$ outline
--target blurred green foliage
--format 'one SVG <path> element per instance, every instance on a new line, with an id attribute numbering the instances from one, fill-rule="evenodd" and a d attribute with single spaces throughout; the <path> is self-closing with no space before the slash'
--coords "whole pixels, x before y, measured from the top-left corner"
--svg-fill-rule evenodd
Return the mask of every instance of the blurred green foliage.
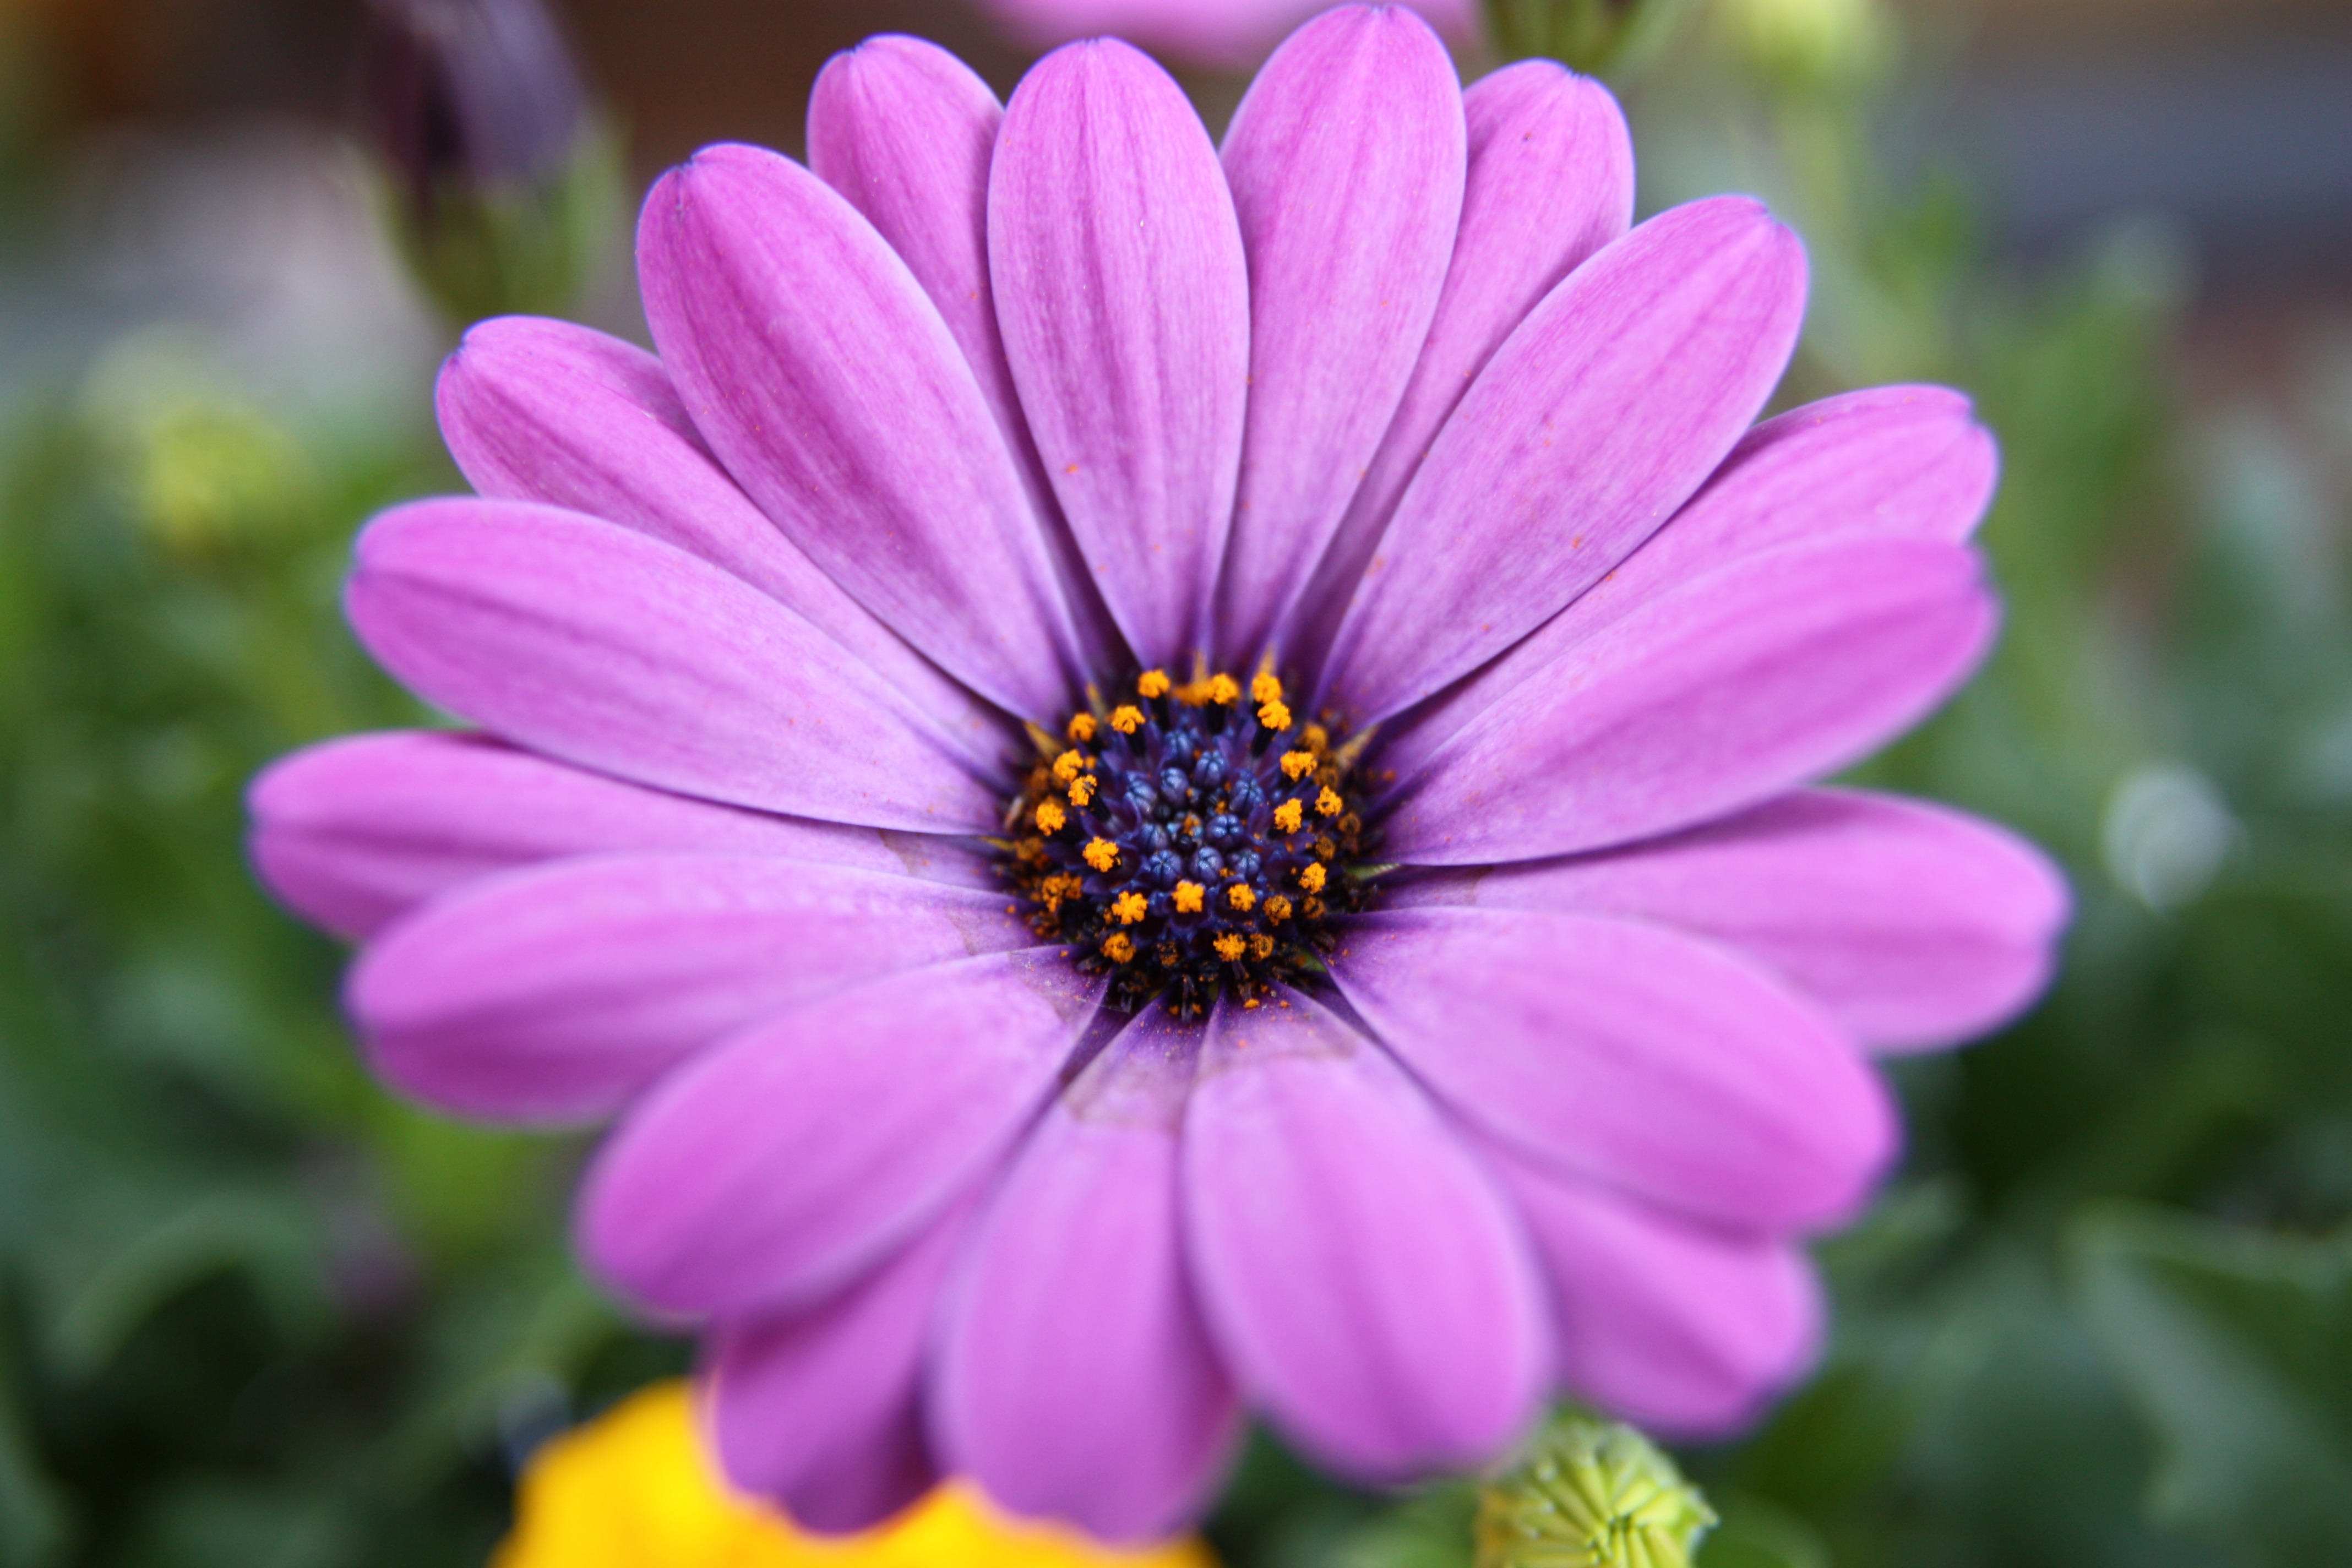
<path id="1" fill-rule="evenodd" d="M 1895 188 L 1870 155 L 1878 114 L 1905 78 L 1892 26 L 1874 6 L 1816 5 L 1777 33 L 1747 0 L 1691 28 L 1633 97 L 1650 205 L 1731 185 L 1765 190 L 1809 237 L 1818 279 L 1808 340 L 1785 400 L 1895 378 L 1966 386 L 2002 440 L 2006 481 L 1984 536 L 2010 606 L 2005 639 L 1986 676 L 1934 723 L 1862 772 L 1869 782 L 1949 799 L 2019 826 L 2065 861 L 2081 906 L 2063 980 L 2031 1018 L 1971 1051 L 1899 1066 L 1913 1144 L 1903 1175 L 1864 1224 L 1822 1247 L 1838 1316 L 1822 1371 L 1746 1442 L 1682 1456 L 1722 1518 L 1699 1568 L 2321 1568 L 2352 1560 L 2352 633 L 2345 517 L 2309 451 L 2308 430 L 2352 431 L 2352 347 L 2283 383 L 2294 405 L 2182 402 L 2171 374 L 2186 287 L 2161 232 L 2121 228 L 2059 268 L 2019 278 L 1990 262 L 1967 184 L 1936 167 Z M 512 1458 L 552 1425 L 682 1363 L 682 1350 L 621 1325 L 569 1263 L 562 1213 L 577 1147 L 458 1128 L 401 1105 L 372 1085 L 335 1014 L 339 951 L 271 909 L 242 863 L 241 788 L 257 766 L 310 739 L 423 718 L 358 655 L 335 605 L 352 529 L 386 500 L 457 482 L 422 437 L 321 437 L 219 373 L 100 335 L 79 358 L 10 370 L 0 440 L 0 1568 L 475 1563 L 501 1528 Z M 1258 1438 L 1213 1531 L 1234 1568 L 1465 1568 L 1475 1499 L 1464 1484 L 1399 1500 L 1348 1493 Z M 18 231 L 42 220 L 47 174 L 9 115 L 0 202 Z M 1866 47 L 1821 29 L 1864 15 Z"/>

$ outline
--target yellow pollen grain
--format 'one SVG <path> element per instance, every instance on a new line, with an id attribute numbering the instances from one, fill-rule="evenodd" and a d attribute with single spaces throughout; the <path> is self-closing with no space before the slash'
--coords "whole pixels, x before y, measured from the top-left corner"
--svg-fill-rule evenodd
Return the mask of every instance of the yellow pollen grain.
<path id="1" fill-rule="evenodd" d="M 1090 776 L 1082 776 L 1071 782 L 1068 792 L 1071 803 L 1075 807 L 1084 808 L 1089 805 L 1097 787 L 1097 781 Z"/>
<path id="2" fill-rule="evenodd" d="M 1213 944 L 1219 957 L 1227 962 L 1238 962 L 1243 956 L 1247 945 L 1244 938 L 1237 934 L 1229 933 L 1216 938 Z"/>
<path id="3" fill-rule="evenodd" d="M 1294 833 L 1299 830 L 1303 823 L 1304 805 L 1297 799 L 1283 801 L 1273 812 L 1273 819 L 1277 828 L 1285 834 Z"/>
<path id="4" fill-rule="evenodd" d="M 1308 898 L 1303 903 L 1301 912 L 1307 920 L 1319 920 L 1325 913 L 1325 906 L 1322 900 L 1317 898 Z"/>
<path id="5" fill-rule="evenodd" d="M 1132 735 L 1141 728 L 1145 721 L 1141 710 L 1134 705 L 1122 705 L 1113 710 L 1109 719 L 1110 726 L 1122 735 Z"/>
<path id="6" fill-rule="evenodd" d="M 1319 837 L 1314 847 L 1314 853 L 1318 859 L 1328 862 L 1335 858 L 1338 852 L 1338 847 L 1334 840 L 1328 837 Z"/>
<path id="7" fill-rule="evenodd" d="M 1145 895 L 1136 891 L 1129 891 L 1121 895 L 1113 901 L 1110 911 L 1113 919 L 1125 925 L 1134 925 L 1144 920 L 1149 910 Z"/>
<path id="8" fill-rule="evenodd" d="M 1253 909 L 1256 901 L 1255 890 L 1247 884 L 1237 882 L 1229 889 L 1227 901 L 1235 911 L 1246 912 Z"/>
<path id="9" fill-rule="evenodd" d="M 1097 732 L 1097 722 L 1091 714 L 1079 713 L 1070 720 L 1066 731 L 1070 741 L 1075 743 L 1084 743 L 1092 740 Z"/>
<path id="10" fill-rule="evenodd" d="M 1280 760 L 1281 769 L 1286 778 L 1294 783 L 1314 772 L 1317 765 L 1317 760 L 1313 753 L 1303 751 L 1291 751 L 1284 753 Z"/>
<path id="11" fill-rule="evenodd" d="M 1328 817 L 1339 816 L 1344 809 L 1344 803 L 1339 793 L 1327 785 L 1319 793 L 1317 802 L 1317 809 L 1319 815 Z"/>
<path id="12" fill-rule="evenodd" d="M 1254 701 L 1260 704 L 1278 703 L 1284 700 L 1284 690 L 1281 681 L 1270 673 L 1261 673 L 1254 678 L 1251 686 L 1251 694 Z"/>
<path id="13" fill-rule="evenodd" d="M 1262 932 L 1250 938 L 1250 949 L 1253 957 L 1262 963 L 1273 956 L 1276 944 L 1274 938 Z"/>
<path id="14" fill-rule="evenodd" d="M 1205 890 L 1202 884 L 1187 880 L 1179 882 L 1173 890 L 1173 907 L 1179 913 L 1199 913 L 1204 907 Z"/>
<path id="15" fill-rule="evenodd" d="M 1041 832 L 1049 836 L 1060 831 L 1067 820 L 1066 812 L 1058 802 L 1049 799 L 1040 803 L 1035 808 L 1034 818 L 1037 826 Z"/>
<path id="16" fill-rule="evenodd" d="M 1115 963 L 1124 964 L 1132 961 L 1136 955 L 1136 948 L 1132 940 L 1124 933 L 1115 933 L 1105 940 L 1101 946 L 1101 952 Z"/>
<path id="17" fill-rule="evenodd" d="M 1329 745 L 1329 735 L 1325 727 L 1319 724 L 1310 723 L 1301 731 L 1301 741 L 1307 749 L 1318 754 L 1328 750 Z"/>
<path id="18" fill-rule="evenodd" d="M 1119 852 L 1118 847 L 1109 841 L 1098 837 L 1089 841 L 1082 851 L 1082 856 L 1087 865 L 1098 873 L 1107 873 L 1118 863 Z"/>
<path id="19" fill-rule="evenodd" d="M 1084 772 L 1087 764 L 1085 755 L 1075 748 L 1065 752 L 1055 758 L 1052 765 L 1051 773 L 1055 782 L 1066 785 Z"/>
<path id="20" fill-rule="evenodd" d="M 1309 894 L 1319 894 L 1325 888 L 1328 876 L 1324 866 L 1318 863 L 1308 865 L 1300 871 L 1297 879 L 1301 887 Z"/>
<path id="21" fill-rule="evenodd" d="M 1288 729 L 1292 720 L 1290 710 L 1279 700 L 1265 701 L 1257 710 L 1258 721 L 1265 729 L 1278 732 Z"/>
<path id="22" fill-rule="evenodd" d="M 1156 668 L 1144 671 L 1137 679 L 1137 690 L 1146 700 L 1154 700 L 1164 696 L 1172 689 L 1172 682 L 1165 670 Z"/>
<path id="23" fill-rule="evenodd" d="M 1288 920 L 1293 912 L 1292 901 L 1286 896 L 1277 894 L 1268 898 L 1265 903 L 1265 914 L 1270 921 L 1277 924 Z"/>
<path id="24" fill-rule="evenodd" d="M 1237 700 L 1241 694 L 1241 688 L 1238 682 L 1229 675 L 1220 672 L 1211 677 L 1207 688 L 1208 700 L 1218 705 L 1230 705 Z"/>

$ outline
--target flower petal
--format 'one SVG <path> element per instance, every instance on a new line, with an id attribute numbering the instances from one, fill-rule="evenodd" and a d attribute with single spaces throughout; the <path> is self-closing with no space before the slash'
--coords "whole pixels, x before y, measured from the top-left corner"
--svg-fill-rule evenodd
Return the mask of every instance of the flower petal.
<path id="1" fill-rule="evenodd" d="M 811 1301 L 846 1281 L 899 1244 L 994 1159 L 1045 1099 L 1101 991 L 1058 955 L 1013 953 L 936 968 L 916 984 L 889 979 L 834 996 L 741 1034 L 673 1074 L 631 1112 L 595 1159 L 581 1201 L 581 1247 L 601 1275 L 637 1301 L 662 1312 L 729 1314 Z"/>
<path id="2" fill-rule="evenodd" d="M 1148 664 L 1171 664 L 1202 644 L 1213 584 L 1229 530 L 1244 426 L 1249 362 L 1249 282 L 1234 205 L 1207 133 L 1178 85 L 1144 55 L 1114 39 L 1071 45 L 1045 58 L 1023 79 L 1009 105 L 992 164 L 988 218 L 991 269 L 1008 360 L 1045 468 L 1096 582 L 1136 655 Z"/>
<path id="3" fill-rule="evenodd" d="M 1560 1381 L 1567 1391 L 1653 1431 L 1685 1439 L 1721 1438 L 1748 1425 L 1766 1400 L 1796 1381 L 1818 1352 L 1822 1311 L 1821 1289 L 1802 1249 L 1786 1241 L 1702 1228 L 1589 1184 L 1564 1179 L 1498 1149 L 1490 1162 L 1521 1213 L 1552 1287 Z"/>
<path id="4" fill-rule="evenodd" d="M 1535 1414 L 1551 1356 L 1538 1279 L 1512 1215 L 1477 1163 L 1396 1066 L 1335 1016 L 1301 994 L 1286 993 L 1252 1012 L 1222 1005 L 1213 1019 L 1201 1079 L 1187 1111 L 1182 1154 L 1188 1252 L 1211 1331 L 1248 1398 L 1312 1455 L 1351 1477 L 1385 1481 L 1488 1460 L 1521 1433 Z"/>
<path id="5" fill-rule="evenodd" d="M 610 1117 L 671 1065 L 727 1033 L 873 976 L 1031 945 L 1034 940 L 996 893 L 764 857 L 678 855 L 590 858 L 507 874 L 436 902 L 373 944 L 352 973 L 347 1000 L 378 1071 L 400 1088 L 446 1109 L 508 1121 L 572 1121 Z"/>
<path id="6" fill-rule="evenodd" d="M 1739 949 L 1798 988 L 1864 1044 L 1890 1051 L 1931 1048 L 1975 1037 L 2012 1017 L 2047 984 L 2071 900 L 2063 877 L 2033 847 L 1990 824 L 1920 803 L 1836 790 L 1799 793 L 1689 833 L 1608 854 L 1436 875 L 1397 891 L 1401 901 L 1613 915 L 1673 926 Z"/>
<path id="7" fill-rule="evenodd" d="M 435 500 L 401 507 L 378 518 L 361 533 L 345 606 L 357 635 L 376 658 L 420 696 L 529 748 L 648 784 L 753 808 L 919 831 L 986 830 L 995 813 L 990 792 L 955 762 L 935 727 L 830 637 L 731 575 L 647 536 L 580 514 L 505 501 Z"/>
<path id="8" fill-rule="evenodd" d="M 830 576 L 950 674 L 1016 714 L 1053 714 L 1066 706 L 1077 658 L 1073 631 L 1037 520 L 970 365 L 904 263 L 848 203 L 803 168 L 763 149 L 725 145 L 706 149 L 655 185 L 639 226 L 638 256 L 646 317 L 663 357 L 703 437 L 751 499 Z"/>
<path id="9" fill-rule="evenodd" d="M 1118 637 L 1063 521 L 1018 402 L 1003 350 L 988 267 L 986 226 L 989 173 L 1003 110 L 987 84 L 952 54 L 923 39 L 881 35 L 833 58 L 813 88 L 808 117 L 809 166 L 861 213 L 906 263 L 959 344 L 1017 462 L 1025 491 L 1046 531 L 1090 670 L 1115 667 Z"/>
<path id="10" fill-rule="evenodd" d="M 954 839 L 844 826 L 736 809 L 621 783 L 473 734 L 407 731 L 354 736 L 310 748 L 279 761 L 256 779 L 248 794 L 254 863 L 271 892 L 310 921 L 346 937 L 366 937 L 436 895 L 491 874 L 542 861 L 594 854 L 684 852 L 774 856 L 989 889 L 999 883 L 985 861 Z"/>
<path id="11" fill-rule="evenodd" d="M 1496 352 L 1433 440 L 1352 599 L 1332 649 L 1325 693 L 1362 724 L 1376 721 L 1444 687 L 1526 636 L 1613 567 L 1661 525 L 1722 461 L 1770 394 L 1792 350 L 1802 311 L 1806 273 L 1801 246 L 1752 199 L 1724 197 L 1689 204 L 1648 221 L 1580 266 L 1539 303 Z"/>
<path id="12" fill-rule="evenodd" d="M 1492 72 L 1465 90 L 1468 165 L 1459 227 L 1436 312 L 1399 405 L 1304 600 L 1297 606 L 1299 630 L 1287 638 L 1310 659 L 1328 640 L 1405 489 L 1419 468 L 1433 437 L 1502 342 L 1564 277 L 1629 229 L 1634 192 L 1633 149 L 1622 113 L 1606 88 L 1549 60 L 1528 60 Z"/>
<path id="13" fill-rule="evenodd" d="M 1462 97 L 1445 47 L 1411 10 L 1347 6 L 1329 11 L 1294 32 L 1258 74 L 1235 113 L 1222 154 L 1246 253 L 1251 306 L 1249 400 L 1236 510 L 1220 587 L 1218 620 L 1223 657 L 1238 666 L 1253 662 L 1307 582 L 1394 413 L 1431 326 L 1462 213 L 1466 152 Z"/>
<path id="14" fill-rule="evenodd" d="M 1357 921 L 1332 969 L 1342 991 L 1393 1052 L 1464 1115 L 1520 1152 L 1560 1171 L 1606 1182 L 1686 1213 L 1737 1226 L 1784 1229 L 1829 1224 L 1851 1214 L 1892 1157 L 1897 1131 L 1884 1087 L 1844 1037 L 1762 973 L 1722 950 L 1661 928 L 1585 916 L 1424 909 L 1387 911 Z"/>
<path id="15" fill-rule="evenodd" d="M 1624 616 L 1710 571 L 1775 548 L 1857 534 L 1965 541 L 1984 511 L 1997 475 L 1999 458 L 1990 435 L 1973 421 L 1967 399 L 1938 386 L 1891 386 L 1830 398 L 1770 420 L 1752 430 L 1700 493 L 1616 570 L 1521 643 L 1409 718 L 1388 736 L 1387 763 L 1403 772 L 1524 681 Z"/>
<path id="16" fill-rule="evenodd" d="M 849 649 L 965 742 L 967 755 L 992 762 L 1005 745 L 1002 721 L 845 594 L 759 510 L 709 456 L 658 361 L 635 346 L 571 323 L 519 317 L 489 321 L 474 327 L 443 369 L 436 394 L 442 430 L 457 462 L 478 492 L 490 499 L 541 502 L 594 516 L 650 534 L 718 566 L 778 600 Z"/>
<path id="17" fill-rule="evenodd" d="M 871 1527 L 915 1501 L 938 1478 L 924 1431 L 921 1394 L 925 1353 L 942 1283 L 970 1233 L 974 1201 L 955 1203 L 896 1255 L 823 1304 L 794 1314 L 726 1321 L 714 1327 L 704 1378 L 710 1429 L 720 1465 L 735 1488 L 779 1502 L 796 1524 L 818 1531 L 845 1532 Z"/>
<path id="18" fill-rule="evenodd" d="M 1138 1016 L 1049 1110 L 991 1200 L 940 1324 L 932 1409 L 939 1450 L 952 1469 L 971 1475 L 1007 1510 L 1070 1521 L 1101 1540 L 1137 1541 L 1165 1537 L 1201 1511 L 1238 1438 L 1238 1406 L 1200 1322 L 1180 1251 L 1177 1134 L 1203 1032 L 1153 1009 Z"/>
<path id="19" fill-rule="evenodd" d="M 1327 0 L 990 0 L 989 11 L 1023 40 L 1039 47 L 1108 33 L 1217 68 L 1242 72 L 1258 61 L 1285 31 L 1323 9 Z M 1405 0 L 1452 39 L 1474 38 L 1477 23 L 1475 0 Z"/>
<path id="20" fill-rule="evenodd" d="M 1636 841 L 1734 812 L 1853 762 L 1920 719 L 1964 681 L 1990 646 L 1999 617 L 1971 550 L 1927 539 L 1853 539 L 1763 552 L 1660 597 L 1554 659 L 1422 759 L 1402 747 L 1381 762 L 1400 771 L 1383 851 L 1399 861 L 1459 865 L 1538 858 Z"/>

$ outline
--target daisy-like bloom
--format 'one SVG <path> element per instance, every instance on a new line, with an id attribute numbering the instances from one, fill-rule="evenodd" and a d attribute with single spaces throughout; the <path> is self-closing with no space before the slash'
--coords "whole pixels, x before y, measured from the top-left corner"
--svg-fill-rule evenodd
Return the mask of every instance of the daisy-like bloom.
<path id="1" fill-rule="evenodd" d="M 1007 1520 L 963 1486 L 941 1486 L 902 1516 L 874 1531 L 845 1538 L 810 1536 L 773 1510 L 731 1492 L 706 1452 L 685 1384 L 672 1383 L 644 1389 L 594 1421 L 550 1441 L 534 1454 L 520 1483 L 515 1528 L 492 1558 L 491 1568 L 1213 1568 L 1213 1560 L 1196 1541 L 1143 1552 L 1112 1550 L 1065 1530 Z"/>
<path id="2" fill-rule="evenodd" d="M 982 0 L 982 5 L 1018 37 L 1033 44 L 1050 45 L 1097 34 L 1114 34 L 1199 63 L 1229 68 L 1247 66 L 1261 58 L 1289 30 L 1328 6 L 1329 0 Z M 1479 0 L 1405 0 L 1449 38 L 1465 39 L 1477 31 Z"/>
<path id="3" fill-rule="evenodd" d="M 1249 1409 L 1335 1470 L 1380 1482 L 1490 1459 L 1562 1388 L 1672 1433 L 1734 1427 L 1806 1363 L 1819 1312 L 1801 1240 L 1853 1214 L 1895 1153 L 1897 1126 L 1869 1053 L 1944 1046 L 2009 1016 L 2042 984 L 2064 898 L 2042 860 L 2003 833 L 1927 805 L 1805 786 L 1917 720 L 1966 678 L 1996 619 L 1969 534 L 1993 483 L 1993 448 L 1956 395 L 1916 386 L 1839 397 L 1749 428 L 1792 352 L 1806 282 L 1799 244 L 1749 199 L 1699 201 L 1630 229 L 1631 151 L 1609 95 L 1551 64 L 1517 65 L 1461 91 L 1438 38 L 1410 11 L 1350 6 L 1301 28 L 1256 78 L 1220 151 L 1169 77 L 1122 43 L 1074 45 L 1038 64 L 1003 110 L 973 74 L 929 45 L 883 37 L 832 62 L 811 104 L 811 168 L 741 145 L 709 149 L 652 191 L 637 254 L 658 359 L 570 325 L 511 319 L 475 329 L 440 381 L 443 431 L 479 496 L 399 507 L 361 536 L 348 614 L 382 664 L 480 732 L 363 736 L 299 754 L 257 784 L 257 863 L 288 903 L 365 944 L 347 996 L 376 1070 L 427 1103 L 509 1123 L 618 1121 L 585 1180 L 577 1234 L 593 1270 L 655 1317 L 700 1328 L 716 1439 L 732 1478 L 821 1530 L 862 1527 L 958 1472 L 1008 1508 L 1127 1541 L 1173 1529 L 1204 1505 Z"/>

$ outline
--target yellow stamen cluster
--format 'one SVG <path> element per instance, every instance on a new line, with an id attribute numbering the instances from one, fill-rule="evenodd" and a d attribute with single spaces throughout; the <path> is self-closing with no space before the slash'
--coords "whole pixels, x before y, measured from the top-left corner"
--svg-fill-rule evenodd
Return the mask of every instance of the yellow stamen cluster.
<path id="1" fill-rule="evenodd" d="M 1362 907 L 1364 882 L 1330 874 L 1360 857 L 1366 835 L 1350 807 L 1348 782 L 1360 742 L 1335 752 L 1323 725 L 1299 722 L 1269 666 L 1243 679 L 1200 663 L 1187 683 L 1157 668 L 1136 676 L 1127 696 L 1089 687 L 1087 710 L 1071 717 L 1060 736 L 1031 724 L 1037 757 L 1005 819 L 1009 832 L 1025 819 L 1033 835 L 1003 843 L 1005 873 L 1029 900 L 1029 925 L 1042 940 L 1066 942 L 1081 969 L 1110 975 L 1109 1004 L 1124 1009 L 1163 1001 L 1176 1015 L 1196 1016 L 1223 995 L 1244 1005 L 1269 1001 L 1273 985 L 1311 984 L 1338 939 L 1321 924 L 1327 902 L 1347 912 Z"/>

